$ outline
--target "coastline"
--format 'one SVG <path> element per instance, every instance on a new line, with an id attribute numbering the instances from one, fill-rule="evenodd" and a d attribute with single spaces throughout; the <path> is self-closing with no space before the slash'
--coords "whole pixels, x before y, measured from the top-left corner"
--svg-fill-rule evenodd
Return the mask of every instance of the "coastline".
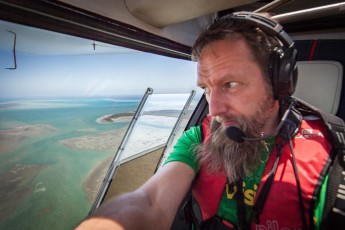
<path id="1" fill-rule="evenodd" d="M 87 197 L 87 201 L 92 205 L 96 198 L 105 176 L 113 158 L 113 156 L 108 157 L 97 164 L 92 168 L 85 178 L 82 184 L 82 187 L 85 192 Z"/>
<path id="2" fill-rule="evenodd" d="M 126 113 L 122 113 L 112 114 L 108 114 L 96 119 L 96 122 L 102 124 L 112 123 L 129 122 L 131 121 L 134 115 L 134 113 L 130 112 Z"/>
<path id="3" fill-rule="evenodd" d="M 135 114 L 134 112 L 123 112 L 125 113 L 121 113 L 109 114 L 105 115 L 96 119 L 96 122 L 102 124 L 115 123 L 126 122 L 130 122 Z M 180 115 L 180 111 L 176 110 L 158 110 L 156 111 L 144 111 L 142 115 L 143 116 L 147 116 L 166 117 L 171 117 L 176 118 Z"/>

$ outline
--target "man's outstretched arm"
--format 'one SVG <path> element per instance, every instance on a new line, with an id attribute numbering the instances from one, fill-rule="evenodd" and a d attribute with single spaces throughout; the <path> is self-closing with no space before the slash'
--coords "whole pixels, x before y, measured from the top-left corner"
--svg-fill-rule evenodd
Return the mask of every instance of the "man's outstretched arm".
<path id="1" fill-rule="evenodd" d="M 124 229 L 128 230 L 135 229 L 169 229 L 175 216 L 177 210 L 181 202 L 187 193 L 190 187 L 195 174 L 191 167 L 181 162 L 170 162 L 163 167 L 141 187 L 137 190 L 114 198 L 104 204 L 78 226 L 75 230 L 100 229 Z"/>

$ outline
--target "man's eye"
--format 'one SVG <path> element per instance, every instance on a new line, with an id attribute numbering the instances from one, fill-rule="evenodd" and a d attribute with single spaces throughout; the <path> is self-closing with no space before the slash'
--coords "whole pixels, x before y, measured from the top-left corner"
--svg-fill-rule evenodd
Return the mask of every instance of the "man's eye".
<path id="1" fill-rule="evenodd" d="M 226 82 L 226 86 L 229 88 L 233 88 L 237 86 L 238 86 L 239 83 L 237 82 L 228 82 L 227 84 Z"/>

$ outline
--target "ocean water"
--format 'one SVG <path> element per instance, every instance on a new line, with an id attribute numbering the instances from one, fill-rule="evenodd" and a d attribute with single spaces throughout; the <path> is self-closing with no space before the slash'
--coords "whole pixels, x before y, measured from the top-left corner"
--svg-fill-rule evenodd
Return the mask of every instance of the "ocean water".
<path id="1" fill-rule="evenodd" d="M 83 182 L 95 165 L 115 154 L 114 150 L 110 149 L 96 150 L 85 149 L 87 150 L 74 149 L 60 143 L 61 140 L 79 137 L 85 135 L 92 135 L 120 129 L 128 126 L 129 122 L 105 124 L 96 123 L 96 119 L 107 114 L 135 111 L 141 99 L 128 100 L 118 99 L 96 99 L 72 99 L 50 100 L 0 100 L 0 212 L 0 229 L 72 229 L 83 218 L 87 215 L 92 204 L 88 201 L 86 193 L 83 189 Z"/>
<path id="2" fill-rule="evenodd" d="M 129 98 L 56 99 L 52 100 L 45 99 L 5 100 L 0 100 L 0 229 L 10 230 L 15 229 L 35 230 L 48 229 L 57 230 L 73 229 L 89 212 L 93 202 L 85 189 L 84 182 L 95 167 L 106 160 L 108 165 L 118 149 L 110 145 L 115 135 L 119 144 L 124 134 L 124 129 L 128 128 L 130 121 L 126 121 L 114 123 L 100 123 L 96 120 L 105 115 L 131 112 L 135 112 L 142 98 L 136 97 Z M 164 144 L 167 140 L 181 110 L 189 95 L 162 95 L 151 95 L 143 109 L 149 114 L 141 116 L 138 120 L 123 156 L 130 157 L 137 153 Z M 96 193 L 99 188 L 91 186 Z M 81 137 L 81 147 L 77 144 Z M 74 145 L 66 145 L 66 141 Z"/>

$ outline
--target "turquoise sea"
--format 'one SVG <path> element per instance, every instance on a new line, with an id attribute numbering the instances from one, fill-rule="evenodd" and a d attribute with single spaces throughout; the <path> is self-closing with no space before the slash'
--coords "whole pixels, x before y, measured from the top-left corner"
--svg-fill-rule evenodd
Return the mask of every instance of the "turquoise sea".
<path id="1" fill-rule="evenodd" d="M 100 133 L 127 127 L 129 122 L 105 124 L 96 123 L 96 119 L 107 114 L 135 111 L 141 98 L 122 99 L 106 98 L 87 99 L 31 100 L 0 100 L 0 211 L 0 229 L 71 229 L 83 218 L 87 215 L 92 204 L 87 199 L 87 195 L 83 189 L 83 182 L 95 165 L 115 154 L 114 150 L 109 149 L 99 150 L 87 150 L 74 149 L 60 143 L 61 140 Z"/>

